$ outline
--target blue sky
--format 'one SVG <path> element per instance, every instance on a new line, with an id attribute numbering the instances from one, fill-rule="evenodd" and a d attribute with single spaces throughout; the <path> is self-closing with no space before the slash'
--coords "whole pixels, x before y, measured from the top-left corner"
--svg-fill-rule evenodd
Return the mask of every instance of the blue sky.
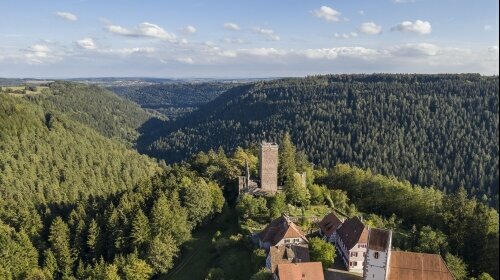
<path id="1" fill-rule="evenodd" d="M 499 60 L 499 0 L 330 0 L 321 1 L 289 0 L 250 0 L 246 1 L 208 0 L 137 1 L 127 0 L 0 0 L 0 77 L 27 77 L 54 78 L 120 76 L 182 77 L 271 77 L 334 73 L 362 73 L 385 72 L 423 73 L 478 72 L 484 74 L 498 74 Z"/>

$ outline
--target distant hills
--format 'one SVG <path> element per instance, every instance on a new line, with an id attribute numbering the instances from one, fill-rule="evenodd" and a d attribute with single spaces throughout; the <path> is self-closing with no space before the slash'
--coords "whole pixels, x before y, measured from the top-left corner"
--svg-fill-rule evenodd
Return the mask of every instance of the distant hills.
<path id="1" fill-rule="evenodd" d="M 186 113 L 192 112 L 200 106 L 211 101 L 227 90 L 240 84 L 236 82 L 232 83 L 220 82 L 209 82 L 193 83 L 181 82 L 179 83 L 168 83 L 143 86 L 115 86 L 108 88 L 122 97 L 135 102 L 145 109 L 151 109 L 164 115 L 168 118 L 176 118 Z"/>
<path id="2" fill-rule="evenodd" d="M 445 190 L 452 191 L 462 184 L 469 192 L 486 200 L 497 198 L 499 182 L 498 164 L 499 158 L 498 132 L 499 82 L 498 77 L 487 77 L 474 74 L 452 75 L 415 75 L 378 74 L 374 75 L 332 75 L 285 79 L 247 84 L 232 88 L 198 110 L 175 121 L 166 123 L 154 137 L 142 136 L 140 150 L 150 155 L 170 161 L 182 160 L 200 150 L 207 150 L 222 147 L 226 150 L 233 150 L 237 145 L 246 146 L 264 139 L 277 140 L 286 131 L 290 132 L 294 141 L 316 165 L 328 167 L 340 162 L 349 163 L 387 175 L 392 175 L 423 185 L 433 185 Z"/>

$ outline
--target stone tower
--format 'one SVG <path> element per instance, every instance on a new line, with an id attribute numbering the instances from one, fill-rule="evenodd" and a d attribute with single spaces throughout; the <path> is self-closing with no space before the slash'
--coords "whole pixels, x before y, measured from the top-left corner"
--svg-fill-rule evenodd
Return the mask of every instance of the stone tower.
<path id="1" fill-rule="evenodd" d="M 263 191 L 273 192 L 277 192 L 278 176 L 278 161 L 279 163 L 278 154 L 278 144 L 266 142 L 262 142 L 260 146 L 259 162 L 260 164 L 259 172 L 260 180 L 260 186 Z"/>

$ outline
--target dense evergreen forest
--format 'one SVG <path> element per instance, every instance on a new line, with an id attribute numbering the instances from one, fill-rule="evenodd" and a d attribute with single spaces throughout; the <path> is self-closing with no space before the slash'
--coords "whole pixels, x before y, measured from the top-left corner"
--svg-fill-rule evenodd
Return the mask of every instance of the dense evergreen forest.
<path id="1" fill-rule="evenodd" d="M 258 169 L 257 147 L 253 144 L 261 140 L 249 134 L 247 150 L 235 146 L 234 151 L 212 150 L 206 145 L 207 152 L 192 150 L 193 156 L 182 158 L 183 162 L 169 165 L 163 161 L 157 162 L 132 150 L 128 144 L 135 136 L 129 132 L 140 125 L 148 115 L 138 107 L 96 87 L 56 81 L 40 94 L 0 94 L 0 279 L 176 279 L 168 276 L 175 264 L 184 258 L 194 232 L 214 231 L 207 241 L 210 249 L 205 253 L 199 279 L 269 279 L 269 273 L 260 269 L 265 263 L 265 253 L 252 244 L 248 229 L 260 228 L 282 213 L 304 213 L 316 207 L 336 211 L 350 217 L 361 216 L 367 225 L 394 230 L 394 247 L 403 250 L 442 254 L 457 280 L 471 279 L 489 274 L 498 280 L 498 212 L 487 205 L 488 199 L 476 198 L 458 186 L 454 192 L 444 193 L 440 185 L 424 187 L 370 170 L 338 163 L 329 169 L 308 162 L 305 150 L 291 141 L 297 134 L 266 133 L 268 139 L 276 139 L 280 143 L 279 160 L 279 180 L 285 191 L 274 197 L 260 198 L 244 195 L 236 202 L 237 179 L 247 163 L 254 175 Z M 459 112 L 470 117 L 481 106 L 484 125 L 476 127 L 481 132 L 498 129 L 498 111 L 498 97 L 490 93 L 491 88 L 498 88 L 498 79 L 473 76 L 420 77 L 439 95 L 438 85 L 452 87 L 459 80 L 468 98 L 453 95 L 436 102 L 436 107 L 445 108 L 450 116 L 438 115 L 449 120 L 446 132 L 457 137 L 454 121 L 460 123 L 466 131 L 461 137 L 463 149 L 453 142 L 448 146 L 461 152 L 486 147 L 492 150 L 488 158 L 471 159 L 485 166 L 491 161 L 498 163 L 498 147 L 482 142 L 480 146 L 466 141 L 486 141 L 475 134 L 469 137 L 471 121 L 457 117 L 448 106 L 458 107 L 459 100 L 468 105 Z M 293 99 L 257 98 L 258 92 L 273 92 L 273 85 L 281 90 L 284 81 L 289 85 L 315 84 L 322 80 L 332 79 L 333 88 L 348 85 L 338 81 L 352 76 L 324 76 L 246 85 L 231 90 L 187 118 L 176 121 L 168 129 L 197 120 L 199 124 L 204 124 L 198 114 L 212 110 L 208 123 L 221 115 L 234 116 L 233 106 L 243 110 L 239 118 L 252 120 L 262 114 L 261 125 L 268 124 L 267 115 L 281 123 L 280 114 L 299 107 Z M 315 223 L 303 217 L 299 224 L 305 229 L 315 229 Z M 373 76 L 354 76 L 361 80 L 359 87 L 368 86 Z M 378 110 L 373 103 L 356 99 L 360 109 L 371 104 L 373 112 Z M 490 97 L 487 105 L 471 90 Z M 284 111 L 267 111 L 275 103 L 280 104 Z M 295 172 L 306 172 L 305 186 Z M 385 89 L 387 82 L 373 82 L 380 87 Z M 256 98 L 260 101 L 258 106 L 247 102 Z M 425 110 L 421 108 L 418 115 L 424 121 Z M 251 112 L 250 108 L 268 108 L 259 112 Z M 414 106 L 406 105 L 406 112 L 415 111 Z M 341 105 L 334 93 L 329 98 Z M 407 147 L 400 153 L 418 150 Z M 360 123 L 351 123 L 353 127 L 365 127 Z M 413 103 L 420 104 L 418 100 L 407 97 Z M 211 139 L 217 130 L 209 130 Z M 226 133 L 231 128 L 220 126 Z M 402 88 L 411 86 L 400 82 Z"/>
<path id="2" fill-rule="evenodd" d="M 74 104 L 66 103 L 76 111 L 65 108 L 66 114 L 56 109 L 55 103 L 64 104 L 62 100 L 50 101 L 45 100 L 53 93 L 45 93 L 34 100 L 32 96 L 0 94 L 0 279 L 121 279 L 149 279 L 170 269 L 182 243 L 189 239 L 193 229 L 211 219 L 216 213 L 220 213 L 225 202 L 221 189 L 216 182 L 200 176 L 188 166 L 174 166 L 168 167 L 132 150 L 112 135 L 107 138 L 91 127 L 102 128 L 109 124 L 105 113 L 102 118 L 95 118 L 92 127 L 85 125 L 89 119 L 77 117 L 93 113 L 97 108 L 83 106 L 77 111 L 78 106 L 84 99 L 72 95 L 95 94 L 95 88 L 72 84 L 57 83 L 51 86 L 51 91 L 62 90 Z M 112 102 L 102 106 L 114 112 L 120 109 L 122 102 Z M 114 123 L 116 129 L 121 128 L 119 122 Z"/>
<path id="3" fill-rule="evenodd" d="M 140 108 L 136 103 L 120 98 L 113 93 L 95 85 L 88 85 L 58 81 L 50 84 L 49 89 L 38 95 L 31 95 L 26 97 L 31 101 L 41 106 L 47 111 L 51 111 L 56 110 L 65 113 L 65 115 L 94 129 L 109 138 L 119 139 L 128 143 L 134 143 L 138 136 L 137 129 L 152 116 Z"/>
<path id="4" fill-rule="evenodd" d="M 132 86 L 110 87 L 111 90 L 115 92 L 120 96 L 135 102 L 144 108 L 152 109 L 170 118 L 175 118 L 187 113 L 191 112 L 200 106 L 211 101 L 227 90 L 239 84 L 235 83 L 209 82 L 194 83 L 181 82 L 177 83 L 172 83 L 143 86 Z"/>
<path id="5" fill-rule="evenodd" d="M 460 186 L 464 186 L 468 192 L 498 207 L 499 165 L 498 119 L 499 107 L 499 77 L 488 77 L 474 74 L 452 75 L 416 75 L 377 74 L 373 75 L 334 75 L 284 79 L 241 86 L 231 89 L 193 113 L 163 126 L 160 138 L 143 136 L 140 149 L 150 155 L 170 161 L 181 160 L 199 150 L 221 147 L 230 151 L 238 145 L 247 146 L 262 139 L 276 140 L 287 130 L 300 148 L 314 164 L 327 167 L 340 163 L 350 163 L 382 174 L 393 175 L 421 185 L 434 186 L 446 191 L 454 191 Z"/>

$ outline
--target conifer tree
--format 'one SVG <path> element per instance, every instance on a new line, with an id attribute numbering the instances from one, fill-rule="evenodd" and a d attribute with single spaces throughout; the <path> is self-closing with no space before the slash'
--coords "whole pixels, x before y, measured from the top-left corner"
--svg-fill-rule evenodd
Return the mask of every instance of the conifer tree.
<path id="1" fill-rule="evenodd" d="M 154 237 L 150 245 L 148 256 L 148 260 L 152 267 L 155 273 L 164 273 L 168 271 L 173 265 L 173 259 L 177 254 L 178 248 L 174 239 L 170 234 L 165 234 L 161 235 L 158 235 Z"/>
<path id="2" fill-rule="evenodd" d="M 143 260 L 138 258 L 136 254 L 131 254 L 127 256 L 125 264 L 123 268 L 123 272 L 126 280 L 148 280 L 153 274 L 153 270 L 149 264 Z"/>
<path id="3" fill-rule="evenodd" d="M 72 273 L 72 266 L 74 261 L 71 250 L 69 242 L 69 229 L 66 223 L 58 216 L 52 223 L 49 236 L 50 248 L 54 255 L 58 265 L 58 271 L 62 276 L 69 277 Z"/>
<path id="4" fill-rule="evenodd" d="M 96 219 L 92 219 L 91 223 L 90 221 L 89 227 L 87 233 L 87 239 L 86 244 L 89 250 L 89 260 L 93 260 L 94 261 L 98 259 L 101 255 L 101 235 L 99 226 L 95 220 Z"/>
<path id="5" fill-rule="evenodd" d="M 296 150 L 291 140 L 291 137 L 287 131 L 283 136 L 279 150 L 279 180 L 283 185 L 293 180 L 294 175 L 296 171 L 296 161 L 295 163 Z"/>
<path id="6" fill-rule="evenodd" d="M 151 230 L 149 221 L 147 217 L 141 209 L 139 209 L 136 214 L 132 222 L 131 239 L 134 246 L 138 249 L 142 248 L 149 242 L 151 235 Z"/>

